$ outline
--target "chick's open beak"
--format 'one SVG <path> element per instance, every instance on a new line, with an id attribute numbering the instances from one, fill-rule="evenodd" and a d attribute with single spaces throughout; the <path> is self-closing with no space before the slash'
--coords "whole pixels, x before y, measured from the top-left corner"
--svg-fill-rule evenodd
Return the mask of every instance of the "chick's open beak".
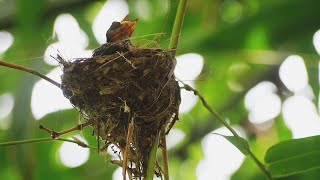
<path id="1" fill-rule="evenodd" d="M 113 22 L 113 23 L 107 32 L 107 42 L 118 42 L 123 40 L 128 39 L 130 38 L 135 29 L 135 26 L 138 20 L 139 19 L 136 19 L 132 21 L 127 20 L 127 18 L 126 18 L 120 22 Z M 116 27 L 112 27 L 113 25 L 118 26 Z"/>
<path id="2" fill-rule="evenodd" d="M 135 28 L 136 22 L 137 24 L 138 19 L 134 19 L 136 20 L 130 21 L 125 20 L 120 22 L 121 24 L 121 28 L 120 32 L 123 34 L 126 34 L 129 38 L 133 32 Z"/>

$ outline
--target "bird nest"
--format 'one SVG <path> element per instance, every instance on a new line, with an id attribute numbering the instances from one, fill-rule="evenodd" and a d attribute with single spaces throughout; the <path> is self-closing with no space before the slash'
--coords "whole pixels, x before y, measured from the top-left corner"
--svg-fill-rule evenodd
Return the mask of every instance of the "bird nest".
<path id="1" fill-rule="evenodd" d="M 91 123 L 94 133 L 100 139 L 105 141 L 106 145 L 112 144 L 116 146 L 124 153 L 128 142 L 129 144 L 128 161 L 130 166 L 127 168 L 137 177 L 145 177 L 148 164 L 149 154 L 152 146 L 156 140 L 157 135 L 161 132 L 169 132 L 174 123 L 178 118 L 178 112 L 180 101 L 180 89 L 173 73 L 176 63 L 173 50 L 153 49 L 144 49 L 137 47 L 132 47 L 128 50 L 123 52 L 118 52 L 108 55 L 95 56 L 91 58 L 81 58 L 71 61 L 67 61 L 60 56 L 56 57 L 63 67 L 62 84 L 63 93 L 70 101 Z M 133 123 L 133 131 L 131 143 L 127 141 L 129 123 Z M 126 46 L 120 42 L 115 44 L 117 47 Z"/>

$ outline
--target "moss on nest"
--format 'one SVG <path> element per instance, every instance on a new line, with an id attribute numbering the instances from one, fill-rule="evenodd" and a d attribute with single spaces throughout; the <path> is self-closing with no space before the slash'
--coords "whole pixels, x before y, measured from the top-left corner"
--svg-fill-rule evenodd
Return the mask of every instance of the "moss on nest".
<path id="1" fill-rule="evenodd" d="M 127 51 L 117 52 L 110 55 L 95 56 L 91 58 L 84 58 L 76 59 L 71 62 L 65 60 L 60 56 L 56 57 L 63 66 L 62 85 L 63 93 L 70 101 L 88 120 L 92 122 L 93 132 L 108 144 L 114 144 L 123 152 L 125 151 L 126 141 L 126 137 L 128 130 L 128 124 L 132 121 L 134 125 L 134 130 L 129 155 L 129 162 L 135 163 L 134 167 L 129 167 L 136 177 L 145 177 L 149 153 L 157 135 L 162 130 L 169 131 L 173 124 L 178 118 L 178 110 L 180 103 L 180 89 L 173 73 L 176 62 L 173 51 L 160 49 L 144 49 L 137 47 L 131 47 Z M 122 47 L 121 42 L 110 46 Z"/>

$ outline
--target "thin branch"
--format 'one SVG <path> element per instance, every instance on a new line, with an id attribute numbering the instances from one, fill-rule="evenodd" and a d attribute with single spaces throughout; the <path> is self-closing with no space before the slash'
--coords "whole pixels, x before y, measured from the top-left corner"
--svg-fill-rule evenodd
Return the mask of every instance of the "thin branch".
<path id="1" fill-rule="evenodd" d="M 50 138 L 41 138 L 37 139 L 33 139 L 27 140 L 16 141 L 4 142 L 0 143 L 0 147 L 4 147 L 18 145 L 22 144 L 37 143 L 43 142 L 56 141 L 62 141 L 74 143 L 82 147 L 87 148 L 93 149 L 97 149 L 96 147 L 90 146 L 81 141 L 76 139 L 76 140 L 65 139 L 61 138 L 54 139 Z"/>
<path id="2" fill-rule="evenodd" d="M 0 61 L 0 66 L 3 66 L 15 69 L 29 73 L 33 74 L 47 81 L 61 89 L 61 85 L 55 81 L 44 75 L 32 69 L 26 67 L 20 66 L 16 64 L 11 63 L 3 61 Z"/>
<path id="3" fill-rule="evenodd" d="M 39 138 L 41 139 L 36 139 L 24 140 L 16 141 L 4 142 L 0 143 L 0 147 L 13 146 L 13 145 L 24 144 L 33 143 L 46 142 L 55 140 L 56 139 L 48 138 Z"/>
<path id="4" fill-rule="evenodd" d="M 197 96 L 198 96 L 202 103 L 205 108 L 221 123 L 236 137 L 237 137 L 237 141 L 240 137 L 237 133 L 216 111 L 211 108 L 205 99 L 197 90 L 186 84 L 183 81 L 179 80 L 184 86 L 185 89 L 189 91 L 191 91 Z M 259 161 L 259 160 L 253 153 L 250 148 L 245 145 L 242 141 L 239 141 L 243 146 L 248 151 L 249 155 L 261 170 L 267 177 L 267 178 L 271 180 L 273 179 L 270 173 L 266 168 L 263 163 Z"/>

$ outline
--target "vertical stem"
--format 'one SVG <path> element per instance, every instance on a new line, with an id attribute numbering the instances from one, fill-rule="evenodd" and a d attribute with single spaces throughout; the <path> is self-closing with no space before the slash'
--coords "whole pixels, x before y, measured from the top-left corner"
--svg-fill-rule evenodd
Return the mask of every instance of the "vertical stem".
<path id="1" fill-rule="evenodd" d="M 126 172 L 127 168 L 128 158 L 130 154 L 129 152 L 130 148 L 130 144 L 132 137 L 134 128 L 133 121 L 133 120 L 129 123 L 128 128 L 128 132 L 126 142 L 125 150 L 123 156 L 123 162 L 122 166 L 123 170 L 123 180 L 126 180 Z"/>
<path id="2" fill-rule="evenodd" d="M 169 168 L 168 155 L 167 150 L 166 139 L 165 132 L 163 129 L 161 140 L 162 146 L 163 144 L 162 155 L 164 167 L 164 180 L 169 180 Z"/>
<path id="3" fill-rule="evenodd" d="M 176 49 L 178 45 L 180 35 L 183 23 L 185 13 L 186 9 L 187 1 L 189 0 L 180 0 L 177 11 L 171 36 L 170 41 L 169 47 L 170 49 L 174 49 L 174 56 L 176 53 Z M 149 159 L 147 173 L 146 180 L 152 180 L 153 178 L 155 166 L 157 150 L 159 145 L 160 135 L 161 137 L 161 132 L 159 132 L 153 145 L 149 155 Z M 165 172 L 169 177 L 168 167 L 168 164 L 165 168 Z M 168 155 L 165 155 L 166 157 L 163 157 L 167 159 L 167 156 Z M 167 161 L 167 165 L 168 163 L 168 161 L 166 160 Z M 165 140 L 165 135 L 164 138 Z"/>
<path id="4" fill-rule="evenodd" d="M 160 131 L 157 135 L 156 139 L 153 145 L 149 155 L 149 159 L 147 171 L 146 180 L 153 180 L 154 170 L 155 172 L 155 166 L 157 150 L 159 145 L 159 142 L 161 133 Z"/>
<path id="5" fill-rule="evenodd" d="M 189 0 L 180 0 L 178 7 L 177 13 L 175 19 L 173 28 L 170 41 L 169 48 L 172 49 L 176 49 L 178 45 L 179 40 L 182 27 L 185 13 L 186 9 L 187 1 Z"/>

